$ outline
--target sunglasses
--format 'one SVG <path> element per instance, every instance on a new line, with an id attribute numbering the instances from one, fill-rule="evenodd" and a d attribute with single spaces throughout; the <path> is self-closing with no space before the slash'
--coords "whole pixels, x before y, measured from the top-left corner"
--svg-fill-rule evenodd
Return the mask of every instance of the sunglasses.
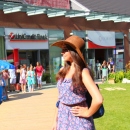
<path id="1" fill-rule="evenodd" d="M 68 52 L 68 49 L 67 48 L 63 48 L 61 52 L 62 53 Z"/>

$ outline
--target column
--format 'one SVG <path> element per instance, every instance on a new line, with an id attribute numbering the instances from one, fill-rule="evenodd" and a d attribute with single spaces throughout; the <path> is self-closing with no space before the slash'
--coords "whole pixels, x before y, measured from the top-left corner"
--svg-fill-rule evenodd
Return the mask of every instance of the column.
<path id="1" fill-rule="evenodd" d="M 19 64 L 19 49 L 15 48 L 13 51 L 14 59 L 14 65 L 17 67 Z"/>

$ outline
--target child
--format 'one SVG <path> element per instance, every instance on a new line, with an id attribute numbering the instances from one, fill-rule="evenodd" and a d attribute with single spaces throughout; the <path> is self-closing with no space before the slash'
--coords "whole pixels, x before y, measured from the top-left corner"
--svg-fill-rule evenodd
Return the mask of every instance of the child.
<path id="1" fill-rule="evenodd" d="M 30 67 L 27 67 L 27 73 L 26 77 L 27 81 L 28 91 L 31 92 L 31 76 Z"/>
<path id="2" fill-rule="evenodd" d="M 33 92 L 35 84 L 35 72 L 33 68 L 33 66 L 30 67 L 31 79 L 31 91 Z"/>

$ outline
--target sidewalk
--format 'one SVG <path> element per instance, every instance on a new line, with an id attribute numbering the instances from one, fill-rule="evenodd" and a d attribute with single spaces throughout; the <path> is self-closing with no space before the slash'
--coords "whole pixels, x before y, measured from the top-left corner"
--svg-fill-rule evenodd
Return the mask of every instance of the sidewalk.
<path id="1" fill-rule="evenodd" d="M 10 92 L 9 95 L 9 101 L 7 101 L 3 102 L 0 106 L 0 130 L 50 130 L 52 125 L 55 114 L 55 110 L 56 110 L 55 104 L 57 100 L 58 92 L 56 86 L 57 85 L 44 85 L 41 90 L 35 90 L 34 92 L 30 93 L 24 93 Z M 99 80 L 94 81 L 99 84 L 102 82 Z"/>
<path id="2" fill-rule="evenodd" d="M 56 109 L 55 104 L 57 100 L 57 90 L 54 85 L 49 85 L 51 86 L 43 86 L 45 87 L 41 90 L 37 90 L 32 93 L 9 93 L 9 101 L 3 102 L 0 106 L 0 130 L 50 130 L 50 129 L 52 125 Z"/>

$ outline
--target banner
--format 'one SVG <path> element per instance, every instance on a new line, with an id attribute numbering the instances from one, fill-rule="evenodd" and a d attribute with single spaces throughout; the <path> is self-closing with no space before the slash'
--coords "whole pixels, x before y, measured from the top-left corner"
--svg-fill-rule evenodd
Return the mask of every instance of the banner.
<path id="1" fill-rule="evenodd" d="M 16 48 L 22 50 L 41 49 L 48 49 L 48 32 L 47 30 L 37 29 L 23 29 L 9 28 L 5 28 L 5 38 L 6 50 L 12 50 Z"/>
<path id="2" fill-rule="evenodd" d="M 115 32 L 105 31 L 88 31 L 88 49 L 92 49 L 105 48 L 103 49 L 108 48 L 116 48 L 115 37 Z"/>

